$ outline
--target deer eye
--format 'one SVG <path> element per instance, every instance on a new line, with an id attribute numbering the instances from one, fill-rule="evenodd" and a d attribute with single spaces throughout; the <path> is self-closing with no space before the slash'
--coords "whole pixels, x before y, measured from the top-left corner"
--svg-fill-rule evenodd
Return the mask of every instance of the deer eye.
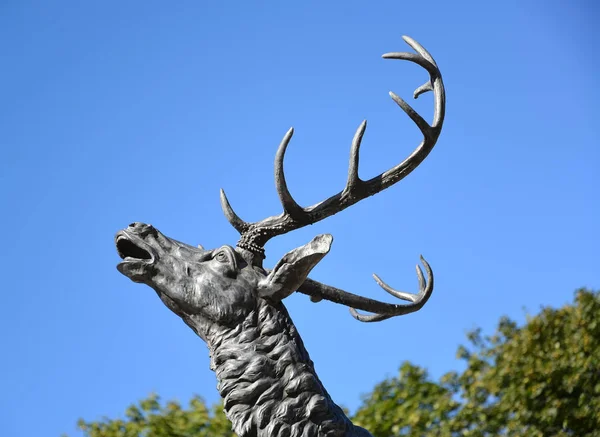
<path id="1" fill-rule="evenodd" d="M 212 259 L 216 261 L 220 265 L 219 270 L 224 272 L 226 276 L 235 277 L 238 268 L 233 249 L 227 246 L 225 246 L 214 252 Z"/>
<path id="2" fill-rule="evenodd" d="M 214 258 L 218 261 L 224 263 L 228 261 L 228 258 L 225 252 L 221 251 L 216 254 Z"/>

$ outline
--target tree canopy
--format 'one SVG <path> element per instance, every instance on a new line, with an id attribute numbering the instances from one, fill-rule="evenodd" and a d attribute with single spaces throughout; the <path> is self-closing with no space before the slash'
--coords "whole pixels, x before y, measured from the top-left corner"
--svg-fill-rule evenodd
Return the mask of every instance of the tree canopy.
<path id="1" fill-rule="evenodd" d="M 417 436 L 506 436 L 515 437 L 570 436 L 585 437 L 600 436 L 600 323 L 597 317 L 600 313 L 600 292 L 581 289 L 575 293 L 574 302 L 558 309 L 544 308 L 535 316 L 528 316 L 525 324 L 521 326 L 507 318 L 501 318 L 494 333 L 486 336 L 479 329 L 468 333 L 468 345 L 459 347 L 457 357 L 463 364 L 464 370 L 448 372 L 438 380 L 431 379 L 425 369 L 407 362 L 401 364 L 398 376 L 387 379 L 376 385 L 372 392 L 363 397 L 362 404 L 352 417 L 353 422 L 366 428 L 376 437 Z M 177 402 L 161 403 L 159 398 L 154 395 L 126 409 L 124 418 L 89 422 L 82 420 L 77 423 L 87 437 L 233 437 L 229 423 L 223 413 L 221 403 L 209 408 L 200 397 L 193 397 L 186 409 Z"/>
<path id="2" fill-rule="evenodd" d="M 217 404 L 209 409 L 202 397 L 194 396 L 185 409 L 179 402 L 173 401 L 162 403 L 158 395 L 152 394 L 147 398 L 127 408 L 123 419 L 106 419 L 96 422 L 87 422 L 81 419 L 78 422 L 78 427 L 83 430 L 85 435 L 91 437 L 235 437 L 230 424 L 223 411 L 222 404 Z"/>
<path id="3" fill-rule="evenodd" d="M 468 334 L 469 347 L 460 346 L 456 355 L 465 365 L 463 372 L 449 372 L 436 381 L 429 379 L 426 371 L 409 363 L 401 365 L 399 376 L 384 381 L 365 397 L 362 405 L 354 416 L 354 421 L 370 430 L 376 437 L 407 436 L 570 436 L 600 436 L 600 304 L 600 293 L 582 289 L 575 293 L 574 303 L 558 309 L 543 308 L 537 316 L 529 316 L 522 328 L 509 318 L 501 318 L 494 334 L 484 337 L 479 329 Z"/>

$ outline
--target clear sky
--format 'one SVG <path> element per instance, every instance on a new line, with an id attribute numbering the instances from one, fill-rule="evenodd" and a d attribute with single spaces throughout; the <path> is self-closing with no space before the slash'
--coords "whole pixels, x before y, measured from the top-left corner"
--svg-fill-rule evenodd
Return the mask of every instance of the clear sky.
<path id="1" fill-rule="evenodd" d="M 335 400 L 353 410 L 376 382 L 394 374 L 403 359 L 427 367 L 435 377 L 459 365 L 453 357 L 467 330 L 480 325 L 488 333 L 503 314 L 523 321 L 524 311 L 569 302 L 577 287 L 599 288 L 599 136 L 598 7 L 595 1 L 315 1 L 161 2 L 157 1 L 37 2 L 4 0 L 0 4 L 0 146 L 0 226 L 3 232 L 0 378 L 2 434 L 8 437 L 75 435 L 75 421 L 119 415 L 129 404 L 154 392 L 184 401 L 197 392 L 212 403 L 218 399 L 205 345 L 145 287 L 118 274 L 113 235 L 134 220 L 150 223 L 177 240 L 212 247 L 236 243 L 237 236 L 220 211 L 218 189 L 224 188 L 237 212 L 249 221 L 281 212 L 273 182 L 272 165 L 276 147 L 290 125 L 297 129 L 285 159 L 289 188 L 299 202 L 307 206 L 338 192 L 345 184 L 350 141 L 361 120 L 369 119 L 361 156 L 360 176 L 367 179 L 393 166 L 410 153 L 420 140 L 419 132 L 386 94 L 390 89 L 407 98 L 428 76 L 414 64 L 380 59 L 384 52 L 409 50 L 400 37 L 408 34 L 426 47 L 439 63 L 447 89 L 447 118 L 440 140 L 428 159 L 403 182 L 333 218 L 268 243 L 266 266 L 319 233 L 330 232 L 336 237 L 330 253 L 310 275 L 317 280 L 376 298 L 389 299 L 370 277 L 374 271 L 396 288 L 417 291 L 414 265 L 423 252 L 436 273 L 435 293 L 422 312 L 375 324 L 362 324 L 351 318 L 346 308 L 329 303 L 311 304 L 305 295 L 290 296 L 287 305 L 325 384 Z M 429 121 L 432 113 L 431 94 L 414 103 Z"/>

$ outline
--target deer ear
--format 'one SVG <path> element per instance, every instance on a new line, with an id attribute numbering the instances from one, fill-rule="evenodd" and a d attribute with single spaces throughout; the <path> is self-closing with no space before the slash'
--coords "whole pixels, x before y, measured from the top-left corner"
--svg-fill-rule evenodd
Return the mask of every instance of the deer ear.
<path id="1" fill-rule="evenodd" d="M 323 234 L 317 236 L 307 244 L 291 251 L 284 255 L 269 274 L 259 282 L 257 290 L 260 297 L 268 297 L 272 299 L 281 300 L 293 293 L 303 284 L 311 270 L 315 267 L 322 258 L 329 252 L 333 238 L 330 234 Z"/>

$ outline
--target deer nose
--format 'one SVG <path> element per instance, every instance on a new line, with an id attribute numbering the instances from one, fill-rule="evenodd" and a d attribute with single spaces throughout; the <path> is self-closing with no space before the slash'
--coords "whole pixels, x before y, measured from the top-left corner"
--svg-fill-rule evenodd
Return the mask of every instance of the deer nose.
<path id="1" fill-rule="evenodd" d="M 152 233 L 156 232 L 153 226 L 152 225 L 139 222 L 134 222 L 129 225 L 129 228 L 133 231 L 137 232 L 138 234 L 143 235 Z"/>

